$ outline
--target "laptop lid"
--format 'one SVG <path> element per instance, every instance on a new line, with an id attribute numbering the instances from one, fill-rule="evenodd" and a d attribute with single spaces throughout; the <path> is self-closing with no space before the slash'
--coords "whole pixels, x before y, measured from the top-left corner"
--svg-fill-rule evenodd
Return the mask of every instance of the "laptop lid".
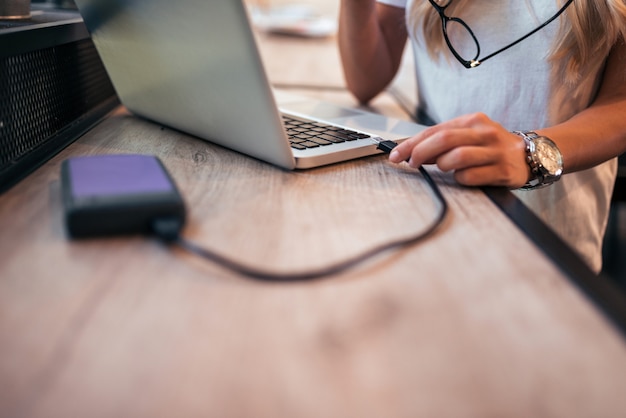
<path id="1" fill-rule="evenodd" d="M 287 169 L 311 167 L 377 153 L 372 143 L 335 145 L 297 152 L 291 148 L 286 137 L 275 99 L 265 73 L 248 18 L 246 7 L 242 0 L 75 0 L 121 102 L 135 114 Z M 387 118 L 317 102 L 290 98 L 282 101 L 286 112 L 312 117 L 316 120 L 333 122 L 360 131 L 359 126 L 379 126 L 383 134 L 393 130 Z M 416 130 L 415 125 L 406 123 L 406 131 L 396 137 L 405 137 Z M 357 122 L 361 115 L 364 121 Z"/>

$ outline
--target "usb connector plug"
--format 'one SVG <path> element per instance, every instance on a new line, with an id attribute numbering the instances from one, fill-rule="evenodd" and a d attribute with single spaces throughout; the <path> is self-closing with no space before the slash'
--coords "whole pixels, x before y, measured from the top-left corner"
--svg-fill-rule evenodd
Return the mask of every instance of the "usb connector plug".
<path id="1" fill-rule="evenodd" d="M 378 137 L 373 137 L 371 138 L 377 145 L 377 149 L 378 149 L 388 154 L 398 145 L 396 142 L 389 140 L 383 140 L 382 138 Z"/>

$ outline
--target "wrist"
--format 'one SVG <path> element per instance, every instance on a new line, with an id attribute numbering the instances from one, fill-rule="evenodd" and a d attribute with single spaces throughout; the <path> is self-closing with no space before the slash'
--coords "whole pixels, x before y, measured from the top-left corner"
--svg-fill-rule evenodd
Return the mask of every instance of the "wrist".
<path id="1" fill-rule="evenodd" d="M 559 180 L 563 172 L 563 162 L 562 155 L 558 147 L 550 138 L 539 135 L 535 132 L 531 131 L 515 131 L 514 133 L 523 139 L 525 147 L 526 162 L 528 166 L 530 174 L 526 183 L 520 189 L 529 190 L 547 186 Z"/>

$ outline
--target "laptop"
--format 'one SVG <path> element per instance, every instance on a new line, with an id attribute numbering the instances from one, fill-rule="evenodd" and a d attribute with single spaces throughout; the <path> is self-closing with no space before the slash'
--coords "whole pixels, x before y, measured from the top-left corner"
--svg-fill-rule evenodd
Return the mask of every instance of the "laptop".
<path id="1" fill-rule="evenodd" d="M 373 138 L 399 141 L 411 136 L 424 128 L 413 123 L 299 96 L 274 93 L 268 81 L 255 40 L 244 0 L 75 0 L 76 4 L 121 102 L 134 114 L 286 169 L 305 169 L 380 153 Z M 319 133 L 327 124 L 332 125 L 335 133 L 329 136 L 308 138 L 301 129 L 315 128 Z M 302 137 L 292 140 L 294 133 Z"/>

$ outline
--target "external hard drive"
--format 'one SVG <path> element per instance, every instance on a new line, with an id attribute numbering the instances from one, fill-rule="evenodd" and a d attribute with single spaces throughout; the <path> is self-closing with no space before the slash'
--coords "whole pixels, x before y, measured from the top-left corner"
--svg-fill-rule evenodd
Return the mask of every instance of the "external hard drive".
<path id="1" fill-rule="evenodd" d="M 66 228 L 70 236 L 75 238 L 122 234 L 153 233 L 153 222 L 166 220 L 173 221 L 182 227 L 185 217 L 185 209 L 183 200 L 174 182 L 158 157 L 147 155 L 98 155 L 72 158 L 62 162 L 61 175 Z"/>

